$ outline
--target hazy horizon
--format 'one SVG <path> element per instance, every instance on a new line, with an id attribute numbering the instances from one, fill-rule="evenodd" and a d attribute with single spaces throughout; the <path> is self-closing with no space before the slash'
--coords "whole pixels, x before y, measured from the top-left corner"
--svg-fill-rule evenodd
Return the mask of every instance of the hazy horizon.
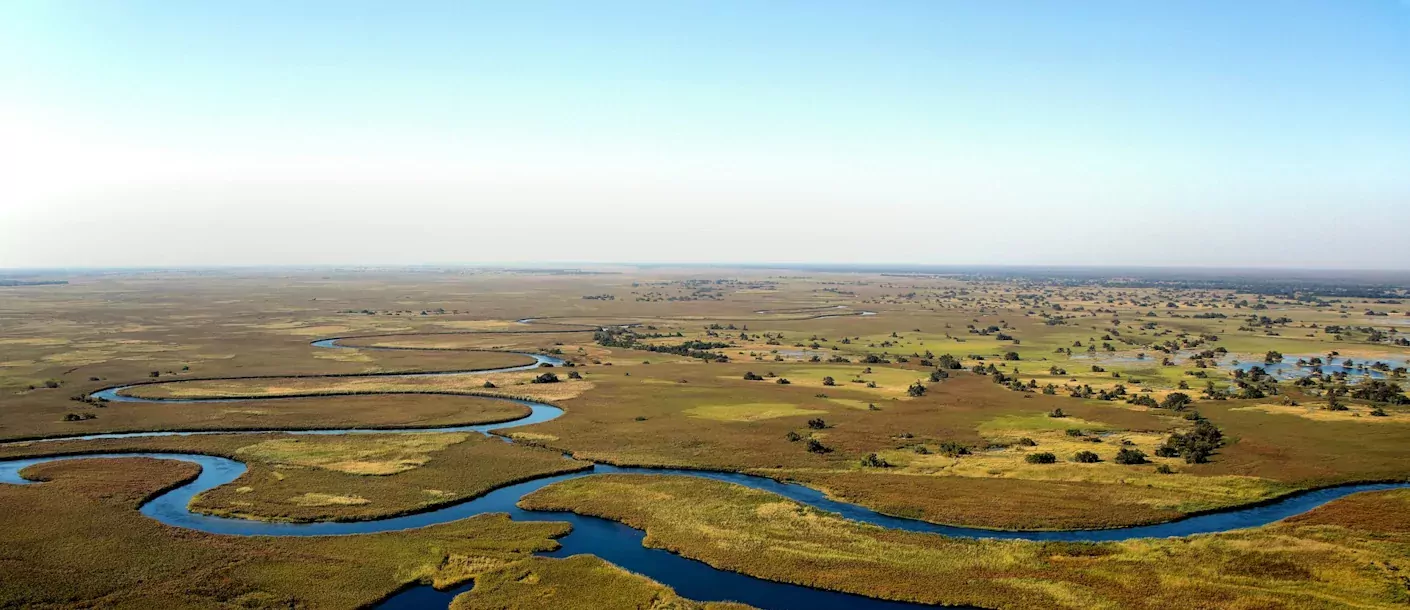
<path id="1" fill-rule="evenodd" d="M 141 1 L 79 4 L 18 0 L 0 9 L 0 269 L 283 266 L 520 265 L 541 262 L 794 265 L 837 260 L 865 264 L 1353 270 L 1410 270 L 1410 3 L 1404 0 L 1042 4 L 933 2 L 852 3 L 810 2 L 415 4 L 356 2 L 177 4 Z"/>

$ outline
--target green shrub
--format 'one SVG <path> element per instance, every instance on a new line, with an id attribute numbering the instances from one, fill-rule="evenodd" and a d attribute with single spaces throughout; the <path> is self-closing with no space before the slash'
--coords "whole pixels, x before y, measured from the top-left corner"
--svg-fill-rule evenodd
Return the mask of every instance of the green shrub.
<path id="1" fill-rule="evenodd" d="M 1147 463 L 1147 457 L 1145 453 L 1137 449 L 1123 447 L 1118 452 L 1114 459 L 1115 463 L 1130 465 Z"/>
<path id="2" fill-rule="evenodd" d="M 1057 459 L 1053 453 L 1049 452 L 1042 452 L 1026 455 L 1025 458 L 1025 462 L 1032 464 L 1049 464 L 1056 463 Z"/>
<path id="3" fill-rule="evenodd" d="M 1079 451 L 1073 457 L 1073 461 L 1080 463 L 1095 463 L 1100 461 L 1099 457 L 1096 453 L 1089 451 Z"/>

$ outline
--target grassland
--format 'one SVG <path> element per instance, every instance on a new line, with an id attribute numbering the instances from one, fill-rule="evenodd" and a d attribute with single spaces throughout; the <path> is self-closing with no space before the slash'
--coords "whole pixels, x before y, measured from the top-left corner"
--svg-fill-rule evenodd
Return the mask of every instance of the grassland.
<path id="1" fill-rule="evenodd" d="M 224 537 L 166 527 L 137 513 L 136 508 L 147 496 L 195 474 L 195 466 L 167 461 L 136 459 L 57 462 L 37 467 L 30 473 L 49 482 L 26 486 L 0 485 L 0 514 L 4 514 L 4 574 L 0 582 L 0 605 L 8 607 L 308 607 L 351 608 L 370 604 L 413 582 L 438 583 L 445 587 L 527 558 L 532 551 L 556 548 L 553 538 L 566 532 L 565 525 L 549 523 L 517 524 L 493 514 L 405 533 L 305 539 Z"/>
<path id="2" fill-rule="evenodd" d="M 995 608 L 1391 608 L 1410 600 L 1404 580 L 1397 574 L 1410 547 L 1410 532 L 1400 518 L 1359 520 L 1374 513 L 1403 515 L 1410 506 L 1410 491 L 1365 494 L 1334 503 L 1289 523 L 1219 535 L 1093 544 L 966 540 L 888 530 L 844 520 L 769 493 L 730 484 L 684 477 L 600 475 L 556 483 L 523 498 L 524 508 L 572 511 L 618 520 L 648 532 L 644 544 L 704 561 L 713 566 L 769 579 L 890 599 L 939 604 L 970 604 Z"/>
<path id="3" fill-rule="evenodd" d="M 192 509 L 202 513 L 274 521 L 364 520 L 422 511 L 473 498 L 508 483 L 587 468 L 589 464 L 565 460 L 556 452 L 506 443 L 476 434 L 441 433 L 437 434 L 366 434 L 339 436 L 271 434 L 188 437 L 159 437 L 42 443 L 19 443 L 0 446 L 0 457 L 9 458 L 69 453 L 118 452 L 195 452 L 231 458 L 248 464 L 248 470 L 232 483 L 204 493 L 193 500 Z"/>
<path id="4" fill-rule="evenodd" d="M 668 588 L 589 555 L 578 555 L 560 560 L 537 558 L 515 563 L 479 576 L 474 587 L 470 592 L 457 597 L 451 607 L 455 610 L 495 610 L 507 608 L 552 608 L 568 610 L 615 610 L 623 608 L 649 608 L 653 610 L 744 610 L 747 606 L 730 603 L 698 603 L 680 597 Z"/>
<path id="5" fill-rule="evenodd" d="M 525 371 L 472 375 L 407 376 L 393 377 L 313 377 L 270 379 L 199 380 L 142 385 L 125 390 L 125 394 L 147 398 L 250 398 L 374 394 L 423 393 L 454 393 L 478 395 L 524 397 L 542 401 L 556 401 L 575 397 L 592 388 L 591 381 L 564 379 L 556 383 L 532 384 L 532 380 L 542 373 Z"/>
<path id="6" fill-rule="evenodd" d="M 69 285 L 7 288 L 0 296 L 0 440 L 124 431 L 444 426 L 516 419 L 524 406 L 470 395 L 536 396 L 566 409 L 558 420 L 504 431 L 517 445 L 458 434 L 316 438 L 272 434 L 0 445 L 0 457 L 79 451 L 176 450 L 229 456 L 251 465 L 245 478 L 199 497 L 196 510 L 280 520 L 367 519 L 458 501 L 512 480 L 578 467 L 558 454 L 611 463 L 739 471 L 796 481 L 886 513 L 960 525 L 1024 529 L 1115 526 L 1156 522 L 1330 483 L 1410 478 L 1410 407 L 1344 399 L 1347 411 L 1328 411 L 1322 390 L 1279 384 L 1279 394 L 1254 399 L 1206 400 L 1199 390 L 1233 388 L 1232 362 L 1261 362 L 1268 351 L 1404 363 L 1410 348 L 1394 342 L 1410 329 L 1404 300 L 1343 297 L 1303 300 L 1234 292 L 920 276 L 665 269 L 596 276 L 452 271 L 114 274 L 74 277 Z M 770 554 L 786 570 L 828 568 L 838 589 L 871 584 L 904 598 L 926 585 L 958 600 L 1074 607 L 1376 607 L 1402 598 L 1388 574 L 1408 561 L 1403 532 L 1391 527 L 1405 508 L 1403 493 L 1344 500 L 1290 524 L 1179 543 L 1147 541 L 1089 549 L 1002 547 L 852 531 L 838 523 L 806 530 L 794 509 L 735 515 L 706 501 L 696 512 L 682 510 L 676 535 L 637 501 L 657 482 L 614 481 L 615 504 L 591 492 L 599 483 L 556 486 L 554 500 L 638 520 L 710 561 L 733 561 L 694 533 L 718 525 L 743 547 L 776 542 L 776 553 L 829 558 L 813 565 Z M 586 559 L 521 562 L 531 543 L 489 562 L 466 550 L 451 560 L 411 543 L 354 571 L 369 582 L 345 587 L 336 563 L 393 547 L 378 537 L 356 537 L 323 547 L 308 541 L 267 541 L 288 558 L 310 543 L 310 562 L 244 560 L 265 548 L 182 532 L 169 533 L 159 552 L 184 557 L 235 544 L 227 572 L 180 576 L 196 559 L 139 581 L 114 564 L 67 583 L 47 582 L 80 549 L 39 544 L 46 531 L 78 541 L 77 526 L 0 510 L 8 605 L 137 604 L 148 599 L 180 606 L 214 605 L 352 607 L 412 580 L 486 575 L 464 604 L 530 607 L 547 598 L 570 607 L 649 598 L 691 606 L 657 585 Z M 1068 395 L 1084 387 L 1161 398 L 1181 390 L 1196 397 L 1192 408 L 1224 432 L 1225 442 L 1205 464 L 1154 455 L 1163 440 L 1194 425 L 1180 412 Z M 56 514 L 118 526 L 141 521 L 120 491 L 183 476 L 180 465 L 143 465 L 111 490 L 99 484 L 110 465 L 51 465 L 87 481 L 73 492 L 98 498 Z M 531 384 L 532 373 L 447 377 L 316 377 L 326 375 L 478 369 L 523 364 L 526 357 L 500 351 L 552 352 L 576 364 L 559 384 Z M 106 387 L 141 382 L 134 394 L 174 398 L 298 395 L 302 398 L 195 404 L 93 404 L 69 399 Z M 670 347 L 692 340 L 726 345 L 708 350 L 728 362 L 595 343 L 586 328 L 631 323 L 645 346 Z M 0 502 L 57 504 L 40 490 L 68 490 L 63 475 L 42 487 L 0 488 Z M 671 482 L 671 506 L 717 490 L 697 481 Z M 1015 391 L 967 369 L 989 364 L 1036 391 Z M 931 382 L 929 359 L 955 356 L 965 368 Z M 894 543 L 929 572 L 880 560 Z M 141 562 L 150 552 L 135 537 L 111 549 Z M 1113 456 L 1122 447 L 1142 450 L 1147 464 L 1117 464 Z M 1207 367 L 1197 366 L 1194 353 L 1219 347 L 1224 353 Z M 360 349 L 321 349 L 309 343 L 329 336 Z M 725 491 L 722 496 L 765 507 L 779 503 Z M 1029 464 L 1026 455 L 1054 452 L 1054 464 Z M 491 539 L 510 535 L 476 520 Z M 1078 451 L 1095 452 L 1099 462 L 1078 463 Z M 462 576 L 437 577 L 440 561 Z M 967 569 L 982 576 L 950 586 Z M 918 380 L 927 390 L 921 397 L 907 391 Z M 861 464 L 872 453 L 887 466 Z"/>

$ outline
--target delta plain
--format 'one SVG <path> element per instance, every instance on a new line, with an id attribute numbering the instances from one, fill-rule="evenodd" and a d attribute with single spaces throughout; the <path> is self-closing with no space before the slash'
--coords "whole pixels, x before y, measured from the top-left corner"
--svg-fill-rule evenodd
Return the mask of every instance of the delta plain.
<path id="1" fill-rule="evenodd" d="M 1292 273 L 1225 274 L 1106 270 L 896 270 L 603 266 L 578 268 L 346 268 L 33 272 L 0 287 L 0 606 L 21 608 L 851 608 L 1400 608 L 1410 603 L 1410 401 L 1403 392 L 1410 349 L 1410 279 L 1389 273 L 1306 280 Z"/>

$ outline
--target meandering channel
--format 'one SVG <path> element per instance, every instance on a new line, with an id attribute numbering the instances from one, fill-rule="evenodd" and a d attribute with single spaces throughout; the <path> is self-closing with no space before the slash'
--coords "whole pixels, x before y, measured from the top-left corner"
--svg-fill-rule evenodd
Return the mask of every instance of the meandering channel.
<path id="1" fill-rule="evenodd" d="M 807 487 L 747 474 L 659 468 L 620 467 L 596 463 L 591 470 L 551 476 L 501 487 L 474 499 L 426 512 L 370 521 L 299 523 L 277 523 L 207 515 L 190 512 L 189 503 L 199 493 L 232 482 L 247 470 L 245 464 L 228 458 L 186 453 L 135 452 L 26 458 L 0 461 L 0 484 L 32 484 L 18 473 L 29 466 L 58 460 L 146 457 L 190 462 L 202 467 L 197 478 L 153 498 L 140 508 L 141 513 L 168 525 L 216 534 L 250 536 L 311 536 L 363 534 L 405 530 L 439 524 L 487 513 L 508 513 L 513 520 L 570 522 L 573 531 L 559 539 L 562 548 L 542 555 L 560 557 L 586 552 L 672 587 L 682 596 L 701 601 L 738 601 L 769 610 L 803 609 L 840 609 L 887 610 L 922 606 L 769 581 L 710 567 L 704 563 L 641 545 L 645 533 L 614 521 L 570 513 L 521 510 L 516 504 L 522 496 L 556 482 L 596 474 L 627 473 L 690 476 L 724 481 L 774 493 L 853 520 L 889 528 L 957 537 L 1049 541 L 1110 541 L 1146 537 L 1189 536 L 1265 525 L 1354 493 L 1408 487 L 1410 483 L 1361 484 L 1330 487 L 1296 494 L 1265 504 L 1205 514 L 1162 524 L 1114 529 L 1023 532 L 947 526 L 884 515 L 856 505 L 826 498 L 823 493 Z M 55 441 L 187 435 L 284 433 L 330 435 L 376 433 L 476 432 L 483 433 L 549 421 L 565 413 L 557 407 L 531 401 L 503 398 L 527 406 L 531 412 L 523 418 L 500 423 L 434 428 L 156 432 L 116 433 L 46 439 Z M 387 599 L 380 608 L 424 608 L 446 604 L 471 584 L 449 591 L 437 591 L 427 586 L 409 588 Z M 402 377 L 485 374 L 527 370 L 546 365 L 560 365 L 564 362 L 551 356 L 525 353 L 536 361 L 522 366 L 472 371 L 373 374 L 368 376 Z M 101 390 L 92 395 L 114 402 L 200 403 L 262 400 L 247 398 L 148 399 L 124 395 L 130 385 Z M 352 347 L 338 344 L 344 338 L 321 339 L 312 346 L 335 349 Z M 354 349 L 415 349 L 420 348 L 358 346 Z"/>

